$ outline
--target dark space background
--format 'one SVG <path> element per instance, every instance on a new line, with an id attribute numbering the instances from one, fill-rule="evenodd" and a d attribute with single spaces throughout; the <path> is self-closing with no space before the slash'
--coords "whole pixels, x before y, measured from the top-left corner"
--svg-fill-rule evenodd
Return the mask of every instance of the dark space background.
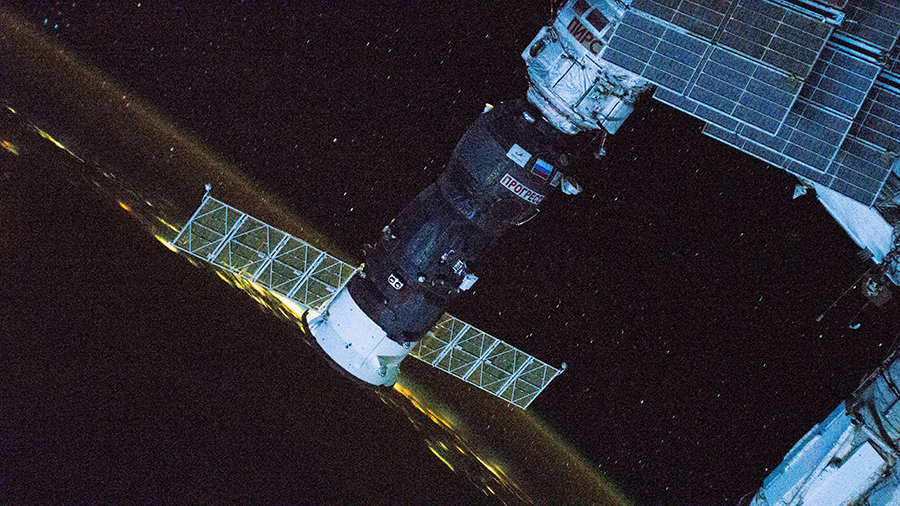
<path id="1" fill-rule="evenodd" d="M 637 504 L 732 504 L 755 490 L 799 438 L 830 413 L 887 354 L 897 335 L 896 302 L 855 315 L 866 301 L 853 290 L 817 323 L 816 318 L 868 268 L 852 241 L 811 194 L 791 201 L 795 178 L 700 134 L 702 123 L 647 98 L 607 145 L 608 156 L 577 174 L 583 194 L 548 198 L 539 216 L 502 240 L 473 288 L 449 312 L 552 364 L 567 363 L 567 370 L 528 408 Z M 282 324 L 165 250 L 124 213 L 116 213 L 44 160 L 26 162 L 4 151 L 0 244 L 5 281 L 0 289 L 0 358 L 10 361 L 0 393 L 3 444 L 14 457 L 0 464 L 0 489 L 28 502 L 221 501 L 468 503 L 489 499 L 433 457 L 404 420 L 314 360 L 298 360 L 294 327 Z M 523 97 L 528 84 L 521 52 L 551 14 L 547 3 L 378 6 L 172 8 L 156 4 L 78 4 L 6 7 L 91 69 L 83 76 L 102 76 L 132 100 L 138 101 L 233 167 L 353 255 L 440 173 L 457 140 L 487 103 Z M 199 201 L 202 185 L 174 190 L 154 180 L 166 177 L 141 159 L 166 163 L 166 147 L 149 145 L 143 159 L 120 150 L 123 127 L 96 119 L 71 83 L 36 92 L 41 62 L 22 63 L 11 43 L 0 43 L 0 97 L 91 161 L 129 174 L 134 183 L 180 202 L 184 221 Z M 501 402 L 486 401 L 470 409 L 506 411 Z"/>

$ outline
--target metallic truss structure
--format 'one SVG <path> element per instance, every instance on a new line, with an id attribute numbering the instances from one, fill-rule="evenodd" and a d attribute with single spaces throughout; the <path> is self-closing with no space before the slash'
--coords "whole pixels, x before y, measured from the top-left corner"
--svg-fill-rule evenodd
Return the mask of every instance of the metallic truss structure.
<path id="1" fill-rule="evenodd" d="M 260 221 L 206 194 L 198 209 L 179 233 L 173 244 L 180 251 L 213 265 L 292 301 L 303 309 L 324 312 L 332 299 L 358 269 L 300 239 Z M 411 351 L 411 355 L 489 393 L 525 409 L 562 369 L 557 369 L 510 345 L 448 314 L 444 314 L 438 323 Z"/>

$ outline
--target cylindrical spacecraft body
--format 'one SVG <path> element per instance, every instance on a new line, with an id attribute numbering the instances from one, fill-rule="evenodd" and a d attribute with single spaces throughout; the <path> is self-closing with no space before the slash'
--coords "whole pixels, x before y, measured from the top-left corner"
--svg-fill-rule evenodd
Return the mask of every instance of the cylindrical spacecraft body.
<path id="1" fill-rule="evenodd" d="M 381 238 L 374 247 L 367 250 L 363 272 L 353 277 L 336 299 L 356 306 L 352 311 L 342 306 L 341 317 L 328 311 L 309 324 L 321 345 L 325 335 L 339 336 L 340 343 L 322 347 L 343 368 L 369 383 L 393 384 L 401 357 L 437 323 L 450 299 L 472 286 L 479 261 L 504 232 L 531 219 L 554 188 L 565 183 L 560 167 L 568 161 L 565 152 L 566 136 L 544 120 L 538 110 L 527 101 L 514 101 L 488 110 L 471 125 L 458 143 L 446 168 L 437 181 L 426 188 L 383 230 Z M 388 351 L 370 343 L 391 343 Z M 346 331 L 351 326 L 369 329 L 356 332 Z M 346 318 L 360 319 L 359 325 L 352 325 Z M 377 381 L 372 381 L 372 368 L 377 369 Z M 350 358 L 335 355 L 352 354 Z"/>

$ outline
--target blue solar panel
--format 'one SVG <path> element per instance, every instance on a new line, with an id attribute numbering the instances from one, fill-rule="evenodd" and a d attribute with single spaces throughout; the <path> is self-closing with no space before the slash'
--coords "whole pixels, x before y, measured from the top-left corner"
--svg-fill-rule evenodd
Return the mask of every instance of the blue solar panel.
<path id="1" fill-rule="evenodd" d="M 603 59 L 643 76 L 661 85 L 679 92 L 683 92 L 709 45 L 705 42 L 660 23 L 630 11 L 625 14 L 614 35 L 602 54 Z"/>
<path id="2" fill-rule="evenodd" d="M 829 173 L 834 173 L 835 179 L 831 186 L 834 190 L 867 204 L 872 204 L 890 172 L 893 160 L 889 159 L 882 150 L 875 146 L 870 145 L 854 137 L 848 137 Z"/>
<path id="3" fill-rule="evenodd" d="M 800 93 L 800 96 L 849 118 L 855 117 L 867 94 L 879 72 L 880 68 L 876 63 L 867 61 L 860 57 L 840 51 L 833 47 L 826 47 L 823 51 L 813 70 Z"/>
<path id="4" fill-rule="evenodd" d="M 723 46 L 744 54 L 752 59 L 764 62 L 785 73 L 804 79 L 809 73 L 833 27 L 815 19 L 763 0 L 740 0 L 734 11 L 726 22 L 724 31 L 719 42 Z"/>
<path id="5" fill-rule="evenodd" d="M 685 97 L 657 90 L 656 98 L 696 116 L 733 131 L 739 120 L 771 134 L 777 132 L 800 88 L 800 82 L 786 77 L 764 66 L 718 48 L 713 48 L 709 59 Z"/>
<path id="6" fill-rule="evenodd" d="M 812 104 L 798 102 L 792 112 L 790 120 L 794 120 L 796 114 L 796 125 L 790 125 L 787 120 L 778 135 L 784 136 L 787 140 L 783 153 L 787 157 L 810 166 L 822 172 L 826 171 L 851 125 L 851 121 L 837 116 L 826 110 L 819 108 Z"/>
<path id="7" fill-rule="evenodd" d="M 860 109 L 878 71 L 877 66 L 858 57 L 845 54 L 829 48 L 822 52 L 824 61 L 819 62 L 801 94 L 806 96 L 797 101 L 776 135 L 769 135 L 743 125 L 727 135 L 717 130 L 709 129 L 706 133 L 796 174 L 806 177 L 866 203 L 872 203 L 893 162 L 873 155 L 881 148 L 882 153 L 900 148 L 900 141 L 889 142 L 890 133 L 876 132 L 877 127 L 883 131 L 885 123 L 900 122 L 900 100 L 892 101 L 889 94 L 874 93 L 857 121 L 855 132 L 865 135 L 865 139 L 847 138 L 853 118 Z M 825 91 L 839 91 L 846 99 Z"/>
<path id="8" fill-rule="evenodd" d="M 850 133 L 865 141 L 882 148 L 887 152 L 896 154 L 900 152 L 900 89 L 891 89 L 884 85 L 879 84 L 872 90 L 855 121 Z"/>
<path id="9" fill-rule="evenodd" d="M 658 85 L 655 98 L 708 122 L 705 133 L 784 169 L 817 182 L 867 204 L 872 204 L 900 152 L 900 48 L 888 53 L 873 47 L 893 48 L 900 33 L 900 3 L 889 0 L 850 0 L 840 37 L 826 44 L 834 29 L 833 21 L 776 0 L 739 0 L 702 3 L 698 0 L 634 0 L 601 58 L 632 71 Z"/>
<path id="10" fill-rule="evenodd" d="M 743 125 L 735 131 L 729 131 L 711 124 L 704 129 L 704 133 L 798 175 L 805 177 L 868 205 L 873 204 L 877 195 L 897 160 L 900 152 L 900 91 L 878 85 L 872 91 L 862 107 L 860 112 L 828 164 L 823 164 L 821 154 L 829 152 L 847 120 L 804 101 L 798 102 L 776 136 L 769 136 Z"/>
<path id="11" fill-rule="evenodd" d="M 895 0 L 867 0 L 850 2 L 845 11 L 845 20 L 843 26 L 844 31 L 884 50 L 890 50 L 895 44 L 900 33 L 900 4 Z"/>
<path id="12" fill-rule="evenodd" d="M 850 126 L 850 120 L 838 117 L 825 110 L 804 102 L 797 102 L 781 128 L 776 135 L 770 135 L 755 129 L 744 126 L 739 127 L 736 133 L 750 142 L 770 149 L 784 156 L 786 160 L 795 160 L 823 173 L 827 170 Z"/>
<path id="13" fill-rule="evenodd" d="M 802 163 L 797 162 L 779 153 L 787 144 L 785 140 L 774 137 L 767 139 L 750 139 L 737 133 L 726 130 L 713 124 L 707 124 L 702 133 L 733 146 L 743 152 L 750 154 L 779 167 L 827 186 L 831 186 L 835 179 L 834 177 L 814 169 Z M 771 148 L 761 142 L 765 141 L 770 145 L 776 146 L 776 149 Z"/>
<path id="14" fill-rule="evenodd" d="M 601 56 L 605 60 L 636 73 L 658 85 L 707 106 L 700 110 L 709 121 L 728 123 L 727 116 L 771 134 L 776 133 L 800 90 L 831 30 L 830 26 L 763 0 L 739 0 L 733 5 L 729 2 L 705 2 L 703 6 L 690 0 L 638 0 L 627 12 Z M 676 25 L 679 16 L 691 17 L 701 23 L 719 22 L 715 29 L 685 22 Z M 716 40 L 716 32 L 720 32 L 721 40 Z"/>
<path id="15" fill-rule="evenodd" d="M 722 0 L 714 2 L 695 0 L 633 0 L 632 8 L 639 10 L 684 29 L 701 38 L 708 40 L 712 39 L 723 20 L 727 11 L 731 4 L 731 0 Z"/>
<path id="16" fill-rule="evenodd" d="M 693 87 L 686 92 L 687 96 L 724 114 L 729 115 L 764 131 L 774 134 L 778 129 L 800 89 L 803 82 L 775 71 L 768 67 L 718 47 L 713 47 L 708 60 L 700 72 Z"/>

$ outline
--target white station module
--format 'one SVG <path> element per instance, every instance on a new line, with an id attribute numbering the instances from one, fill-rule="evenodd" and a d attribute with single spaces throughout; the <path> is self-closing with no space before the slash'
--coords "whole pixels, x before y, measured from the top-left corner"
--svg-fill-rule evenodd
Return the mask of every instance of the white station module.
<path id="1" fill-rule="evenodd" d="M 528 100 L 539 108 L 544 117 L 557 129 L 568 134 L 599 129 L 613 135 L 633 110 L 636 99 L 652 85 L 638 74 L 603 60 L 598 56 L 626 11 L 621 2 L 598 0 L 569 2 L 562 7 L 551 26 L 544 26 L 522 54 L 527 64 L 529 81 Z"/>

